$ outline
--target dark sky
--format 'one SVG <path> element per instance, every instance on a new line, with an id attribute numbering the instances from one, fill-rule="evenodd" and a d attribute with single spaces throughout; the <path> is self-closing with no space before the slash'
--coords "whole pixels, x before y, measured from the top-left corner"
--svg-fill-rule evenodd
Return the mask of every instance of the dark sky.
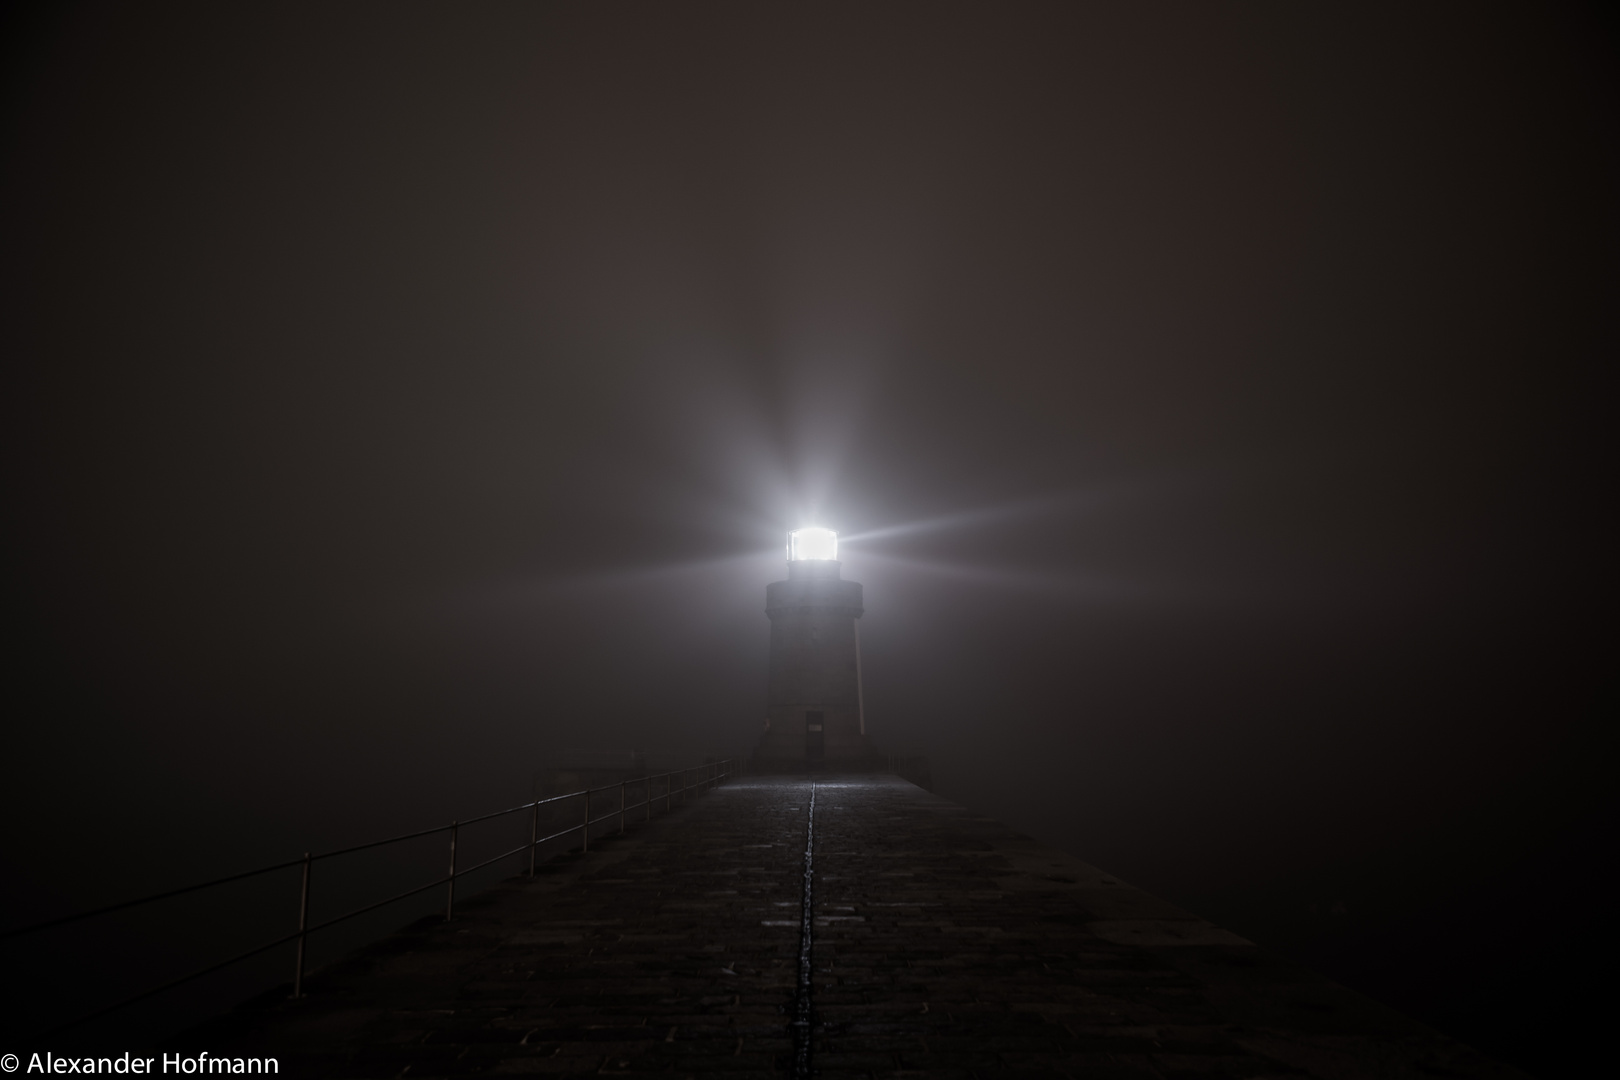
<path id="1" fill-rule="evenodd" d="M 1366 986 L 1462 982 L 1489 950 L 1461 932 L 1451 955 L 1368 974 L 1346 957 L 1498 918 L 1504 880 L 1535 877 L 1582 896 L 1613 807 L 1610 406 L 1598 379 L 1615 354 L 1616 156 L 1611 38 L 1583 9 L 1537 5 L 862 5 L 131 5 L 53 9 L 17 22 L 7 88 L 3 262 L 10 685 L 6 802 L 21 909 L 98 901 L 335 842 L 461 817 L 523 796 L 548 749 L 637 745 L 746 753 L 763 716 L 766 582 L 780 576 L 783 532 L 813 522 L 845 534 L 845 576 L 865 582 L 866 709 L 879 742 L 929 753 L 939 791 Z M 1440 988 L 1414 1010 L 1467 1010 Z"/>

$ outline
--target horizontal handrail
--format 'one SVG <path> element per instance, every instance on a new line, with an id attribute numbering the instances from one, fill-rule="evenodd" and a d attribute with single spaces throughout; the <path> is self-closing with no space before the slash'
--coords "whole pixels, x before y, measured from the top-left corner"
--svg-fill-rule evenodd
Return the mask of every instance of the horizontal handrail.
<path id="1" fill-rule="evenodd" d="M 347 920 L 380 908 L 430 889 L 448 884 L 451 878 L 447 876 L 437 880 L 352 911 L 307 928 L 301 933 L 305 935 L 327 928 Z M 301 934 L 295 933 L 291 938 L 297 938 Z"/>
<path id="2" fill-rule="evenodd" d="M 116 903 L 85 912 L 76 913 L 6 931 L 0 933 L 0 940 L 30 933 L 108 913 L 256 876 L 278 870 L 289 868 L 303 864 L 303 858 L 248 871 L 139 898 Z"/>
<path id="3" fill-rule="evenodd" d="M 445 918 L 452 918 L 455 880 L 525 852 L 530 852 L 530 874 L 534 872 L 533 852 L 542 844 L 580 832 L 582 850 L 588 850 L 591 827 L 616 817 L 623 833 L 628 811 L 644 808 L 649 818 L 653 804 L 661 798 L 668 807 L 674 796 L 715 785 L 731 774 L 733 761 L 729 759 L 692 768 L 628 779 L 619 783 L 552 796 L 444 826 L 303 857 L 2 932 L 0 939 L 10 938 L 300 865 L 304 868 L 298 931 L 150 988 L 82 1016 L 53 1030 L 63 1031 L 286 944 L 298 942 L 298 955 L 293 984 L 295 997 L 300 995 L 304 969 L 304 944 L 310 934 L 438 887 L 449 887 Z M 445 877 L 310 926 L 307 921 L 310 867 L 316 861 L 446 832 L 451 832 L 450 865 Z M 530 841 L 470 867 L 458 869 L 455 862 L 456 839 L 461 827 L 528 810 L 537 826 L 540 806 L 576 798 L 584 798 L 583 821 L 541 838 L 533 827 Z M 592 819 L 590 797 L 617 788 L 621 794 L 618 808 Z M 643 801 L 630 805 L 624 797 L 630 784 L 646 785 Z M 655 797 L 653 783 L 663 779 L 666 789 Z M 700 773 L 698 780 L 688 782 L 692 773 Z M 681 786 L 676 788 L 675 777 L 681 777 Z"/>
<path id="4" fill-rule="evenodd" d="M 98 1009 L 54 1030 L 51 1034 L 86 1022 L 217 971 L 280 946 L 294 942 L 301 936 L 298 931 L 276 940 L 256 947 L 229 959 L 212 964 Z"/>
<path id="5" fill-rule="evenodd" d="M 273 872 L 352 853 L 450 831 L 458 825 L 464 826 L 570 799 L 584 797 L 620 787 L 616 784 L 548 797 L 455 823 L 310 855 L 186 886 L 112 904 L 83 912 L 74 913 L 0 932 L 0 940 L 40 931 L 73 922 Z M 688 770 L 674 770 L 665 773 L 633 778 L 630 782 L 639 784 L 671 777 Z M 583 826 L 575 826 L 538 842 L 576 831 Z M 678 789 L 683 792 L 692 789 L 689 785 Z M 729 765 L 730 759 L 719 764 Z"/>

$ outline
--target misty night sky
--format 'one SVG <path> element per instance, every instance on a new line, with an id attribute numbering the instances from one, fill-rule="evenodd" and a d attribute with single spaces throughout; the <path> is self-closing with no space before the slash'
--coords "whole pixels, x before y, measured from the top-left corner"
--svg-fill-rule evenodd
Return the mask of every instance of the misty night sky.
<path id="1" fill-rule="evenodd" d="M 844 534 L 844 576 L 864 583 L 863 658 L 868 728 L 883 747 L 927 752 L 938 790 L 1505 1055 L 1487 1036 L 1510 1006 L 1529 1031 L 1587 992 L 1570 974 L 1587 967 L 1613 835 L 1612 410 L 1600 378 L 1615 357 L 1616 155 L 1612 39 L 1583 9 L 1532 5 L 686 4 L 81 5 L 17 17 L 8 57 L 3 222 L 9 713 L 5 727 L 8 924 L 319 848 L 465 816 L 527 796 L 544 753 L 577 746 L 746 755 L 764 716 L 765 584 L 781 576 L 784 531 L 818 523 Z"/>

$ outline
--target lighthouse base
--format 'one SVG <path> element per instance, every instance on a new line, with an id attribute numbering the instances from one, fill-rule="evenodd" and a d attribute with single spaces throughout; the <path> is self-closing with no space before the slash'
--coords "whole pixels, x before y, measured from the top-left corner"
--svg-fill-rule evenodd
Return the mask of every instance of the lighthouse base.
<path id="1" fill-rule="evenodd" d="M 836 708 L 795 706 L 770 708 L 763 733 L 750 762 L 756 771 L 775 772 L 817 770 L 825 768 L 859 772 L 883 767 L 886 758 L 860 730 L 860 718 L 854 710 Z"/>

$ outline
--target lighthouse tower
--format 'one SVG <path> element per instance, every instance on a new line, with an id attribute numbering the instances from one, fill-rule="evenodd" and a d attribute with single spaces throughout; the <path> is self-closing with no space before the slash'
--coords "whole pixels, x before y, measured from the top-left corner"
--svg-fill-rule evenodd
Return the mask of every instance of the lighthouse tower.
<path id="1" fill-rule="evenodd" d="M 863 615 L 862 585 L 842 579 L 835 532 L 811 527 L 788 535 L 788 579 L 767 585 L 765 610 L 771 624 L 765 728 L 753 758 L 756 768 L 792 770 L 825 766 L 867 768 L 876 755 L 865 733 L 857 620 Z"/>

